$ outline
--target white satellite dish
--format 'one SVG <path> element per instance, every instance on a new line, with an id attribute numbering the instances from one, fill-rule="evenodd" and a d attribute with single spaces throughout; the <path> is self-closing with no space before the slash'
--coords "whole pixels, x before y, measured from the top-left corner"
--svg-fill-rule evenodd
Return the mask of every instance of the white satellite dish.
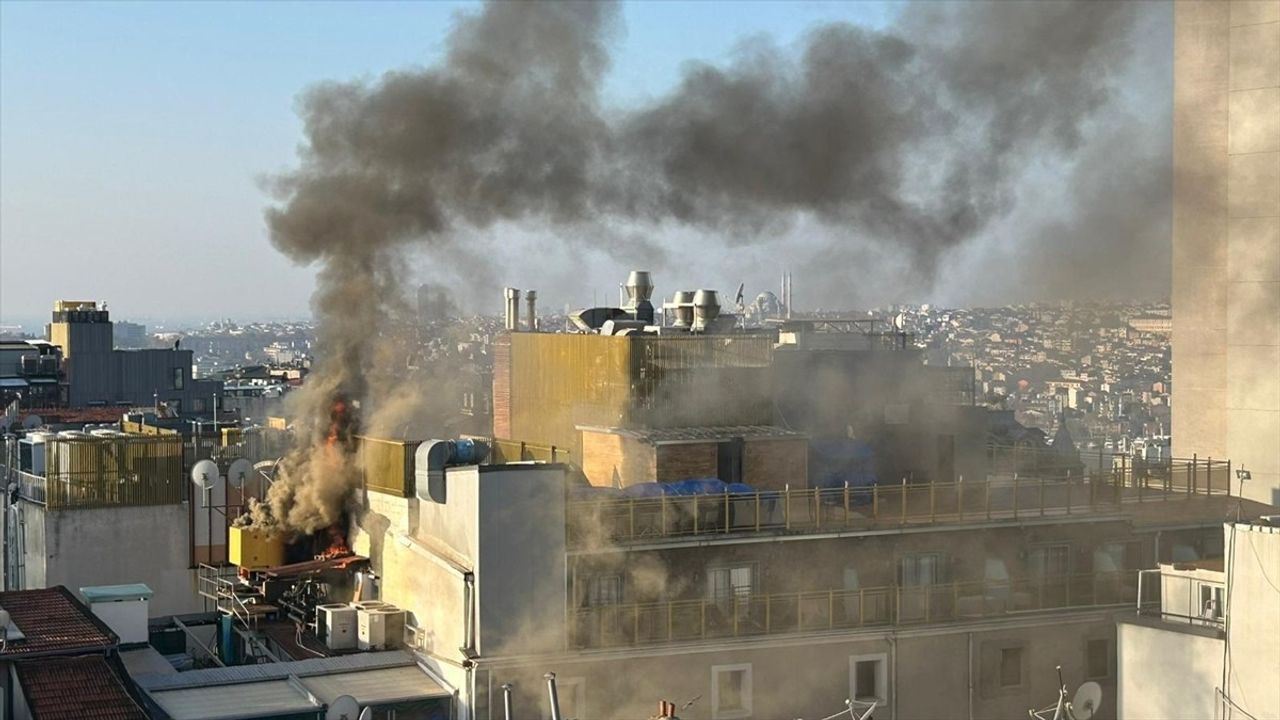
<path id="1" fill-rule="evenodd" d="M 191 473 L 191 478 L 194 483 L 203 490 L 210 490 L 221 476 L 216 462 L 207 459 L 198 461 L 192 468 Z"/>
<path id="2" fill-rule="evenodd" d="M 1090 720 L 1097 711 L 1103 698 L 1102 689 L 1098 683 L 1090 681 L 1082 684 L 1075 693 L 1070 708 L 1072 717 L 1076 720 Z"/>
<path id="3" fill-rule="evenodd" d="M 373 716 L 373 707 L 365 707 L 361 712 L 359 716 L 359 720 L 372 720 Z"/>
<path id="4" fill-rule="evenodd" d="M 326 720 L 357 720 L 361 715 L 361 709 L 357 700 L 353 697 L 349 695 L 342 695 L 335 699 L 329 706 L 325 716 Z"/>
<path id="5" fill-rule="evenodd" d="M 227 471 L 226 477 L 229 485 L 234 488 L 241 488 L 249 477 L 254 473 L 254 465 L 250 460 L 243 458 L 239 458 L 232 462 Z"/>
<path id="6" fill-rule="evenodd" d="M 43 426 L 43 420 L 37 415 L 33 414 L 26 417 L 22 423 L 23 428 L 30 430 Z"/>

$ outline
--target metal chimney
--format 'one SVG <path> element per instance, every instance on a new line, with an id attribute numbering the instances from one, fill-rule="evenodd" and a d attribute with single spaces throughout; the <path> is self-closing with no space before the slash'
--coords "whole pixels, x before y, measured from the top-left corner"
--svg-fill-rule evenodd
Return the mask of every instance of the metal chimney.
<path id="1" fill-rule="evenodd" d="M 629 274 L 625 287 L 628 301 L 628 307 L 634 308 L 639 301 L 650 301 L 653 289 L 651 276 L 649 271 L 632 270 Z"/>
<path id="2" fill-rule="evenodd" d="M 558 698 L 558 694 L 554 672 L 549 672 L 544 677 L 547 682 L 551 716 L 551 720 L 562 720 L 561 712 Z"/>
<path id="3" fill-rule="evenodd" d="M 527 307 L 527 327 L 530 332 L 534 332 L 538 330 L 538 320 L 536 310 L 537 291 L 532 289 L 527 291 L 525 295 Z"/>
<path id="4" fill-rule="evenodd" d="M 692 302 L 693 306 L 693 315 L 692 330 L 696 332 L 705 332 L 709 324 L 718 317 L 720 309 L 716 290 L 700 289 L 694 293 Z"/>
<path id="5" fill-rule="evenodd" d="M 672 301 L 674 308 L 674 318 L 673 327 L 688 329 L 692 327 L 694 312 L 692 305 L 695 295 L 694 291 L 683 290 L 685 291 L 677 291 L 674 295 Z"/>
<path id="6" fill-rule="evenodd" d="M 503 694 L 503 698 L 504 716 L 505 720 L 514 720 L 513 713 L 512 690 L 512 684 L 508 683 L 504 683 L 501 687 Z"/>
<path id="7" fill-rule="evenodd" d="M 519 330 L 519 304 L 521 292 L 518 288 L 508 287 L 504 290 L 506 306 L 505 317 L 505 328 L 509 331 L 514 332 Z"/>

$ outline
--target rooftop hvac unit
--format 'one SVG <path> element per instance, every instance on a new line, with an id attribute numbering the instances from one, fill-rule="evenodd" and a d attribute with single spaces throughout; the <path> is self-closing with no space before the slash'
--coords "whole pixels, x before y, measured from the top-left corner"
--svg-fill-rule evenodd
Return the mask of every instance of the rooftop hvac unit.
<path id="1" fill-rule="evenodd" d="M 357 648 L 357 609 L 342 603 L 318 605 L 317 609 L 319 616 L 318 628 L 321 632 L 327 648 L 331 650 L 349 650 Z"/>
<path id="2" fill-rule="evenodd" d="M 401 647 L 403 638 L 405 621 L 405 611 L 389 606 L 384 606 L 357 610 L 357 629 L 358 646 L 359 650 L 374 650 L 393 649 Z"/>

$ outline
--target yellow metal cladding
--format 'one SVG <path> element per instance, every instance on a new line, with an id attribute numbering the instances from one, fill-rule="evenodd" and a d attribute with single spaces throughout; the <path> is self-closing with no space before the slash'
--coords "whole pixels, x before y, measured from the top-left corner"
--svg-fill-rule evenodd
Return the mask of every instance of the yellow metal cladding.
<path id="1" fill-rule="evenodd" d="M 606 336 L 586 334 L 516 333 L 511 334 L 511 440 L 535 446 L 553 446 L 569 455 L 563 459 L 580 463 L 577 425 L 614 427 L 653 426 L 767 424 L 772 421 L 768 370 L 772 359 L 773 338 L 766 335 Z"/>
<path id="2" fill-rule="evenodd" d="M 176 435 L 95 438 L 55 438 L 48 441 L 48 466 L 46 486 L 46 505 L 51 509 L 174 504 L 182 501 L 186 479 L 184 470 L 182 437 Z"/>
<path id="3" fill-rule="evenodd" d="M 414 454 L 421 441 L 390 440 L 359 435 L 359 459 L 364 485 L 368 490 L 407 498 L 414 494 Z"/>

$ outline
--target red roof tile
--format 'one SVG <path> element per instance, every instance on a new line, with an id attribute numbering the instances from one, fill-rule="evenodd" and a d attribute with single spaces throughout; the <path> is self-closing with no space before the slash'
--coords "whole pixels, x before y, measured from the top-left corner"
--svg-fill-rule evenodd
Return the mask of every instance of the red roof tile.
<path id="1" fill-rule="evenodd" d="M 146 720 L 147 715 L 126 688 L 121 676 L 103 656 L 83 656 L 36 659 L 21 661 L 15 664 L 17 675 L 33 720 L 81 720 L 88 717 L 103 720 Z"/>
<path id="2" fill-rule="evenodd" d="M 0 658 L 34 656 L 110 649 L 118 644 L 118 637 L 64 587 L 58 586 L 52 588 L 20 591 L 0 592 L 0 607 L 9 613 L 11 621 L 24 636 L 20 639 L 8 638 L 0 652 Z"/>

